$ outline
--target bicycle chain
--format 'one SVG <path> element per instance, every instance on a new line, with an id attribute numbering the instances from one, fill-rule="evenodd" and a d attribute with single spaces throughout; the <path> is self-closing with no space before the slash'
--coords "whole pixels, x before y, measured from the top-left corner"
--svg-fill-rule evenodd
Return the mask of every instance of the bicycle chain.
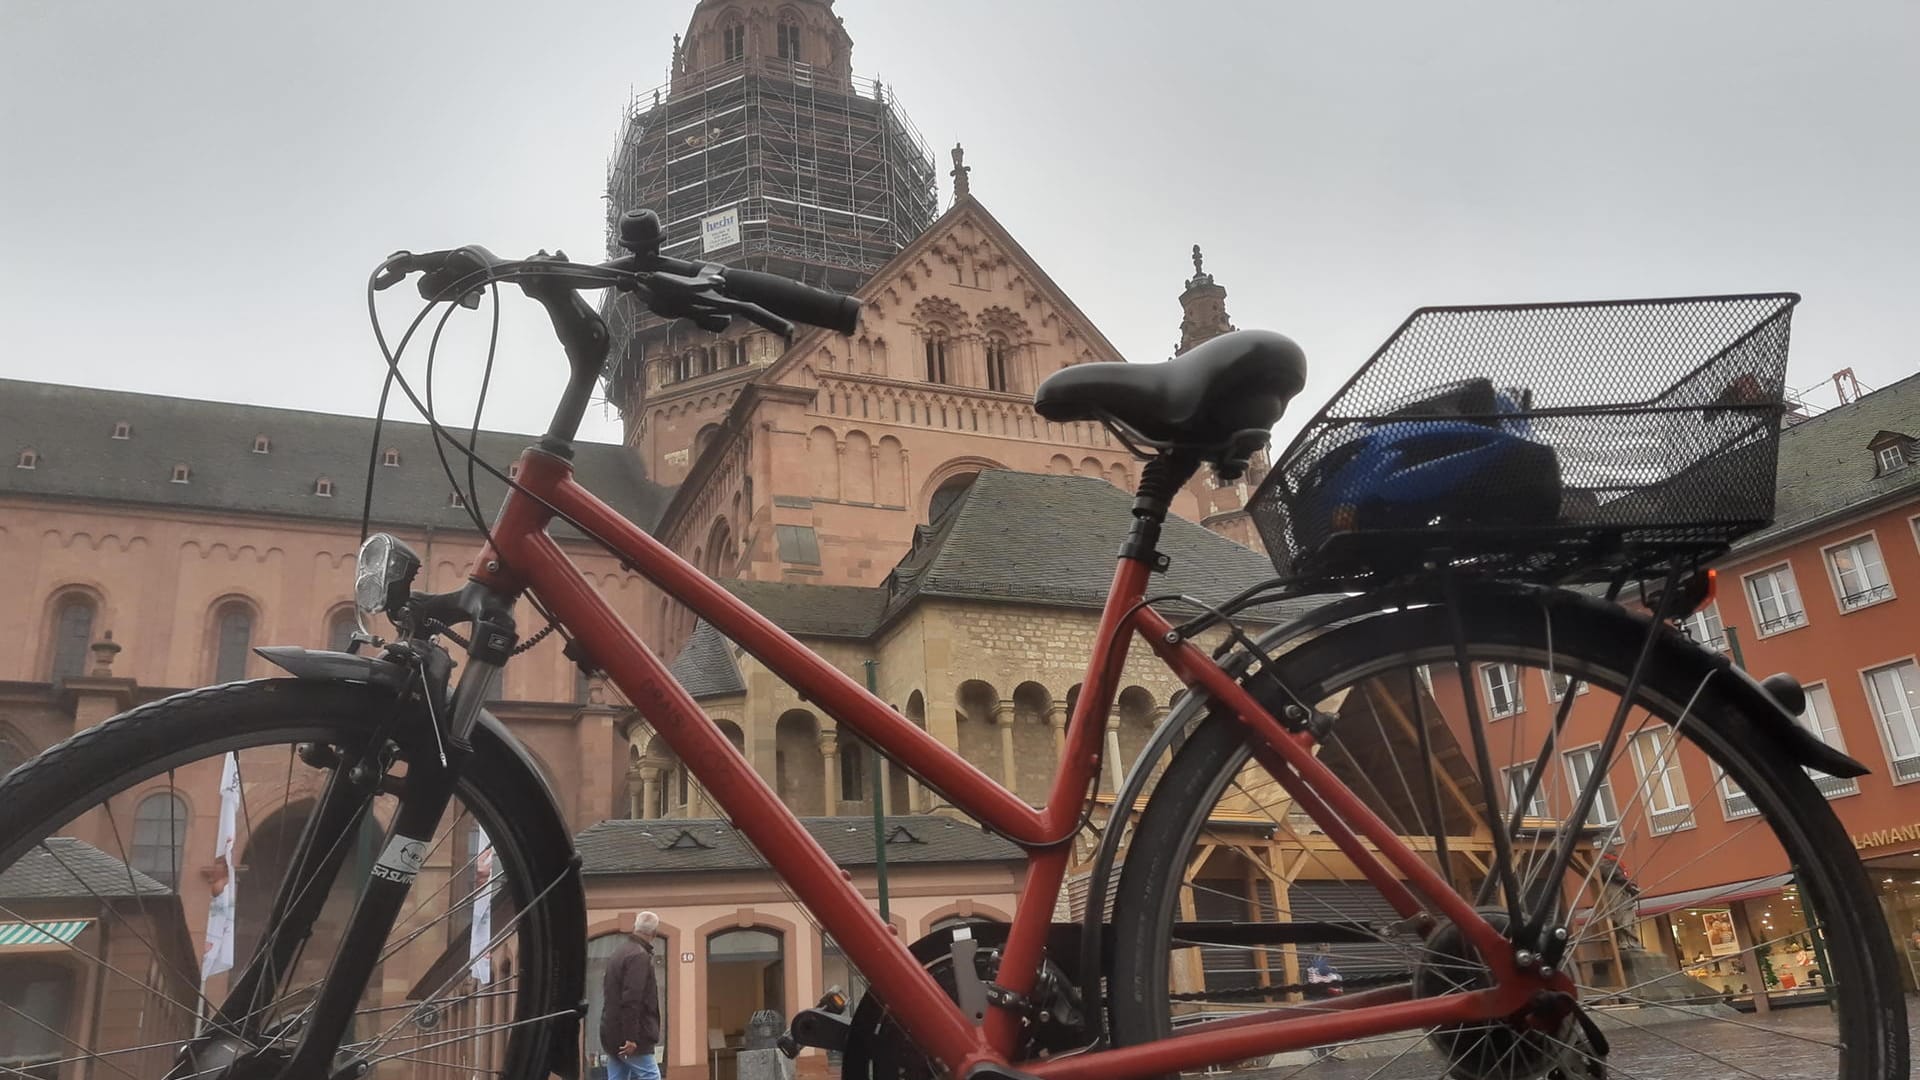
<path id="1" fill-rule="evenodd" d="M 1305 993 L 1312 989 L 1324 987 L 1330 984 L 1308 984 L 1299 984 L 1178 993 L 1169 995 L 1170 1001 L 1219 1001 L 1256 1000 L 1280 994 Z M 1337 984 L 1342 990 L 1407 983 L 1413 979 L 1410 972 L 1344 978 Z"/>

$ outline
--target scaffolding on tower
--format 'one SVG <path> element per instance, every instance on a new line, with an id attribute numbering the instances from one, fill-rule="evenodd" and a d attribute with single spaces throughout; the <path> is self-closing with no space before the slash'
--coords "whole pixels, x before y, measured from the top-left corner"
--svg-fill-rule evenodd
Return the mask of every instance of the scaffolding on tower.
<path id="1" fill-rule="evenodd" d="M 679 76 L 631 99 L 608 170 L 607 219 L 609 257 L 618 256 L 617 223 L 629 209 L 652 208 L 664 224 L 663 254 L 690 259 L 704 258 L 786 276 L 835 291 L 851 292 L 929 226 L 936 212 L 935 172 L 927 146 L 889 90 L 875 79 L 845 77 L 793 60 L 750 56 Z M 613 401 L 630 401 L 645 388 L 645 368 L 666 340 L 662 322 L 626 297 L 613 297 L 606 308 L 616 347 L 608 382 Z M 704 236 L 703 221 L 730 211 L 738 216 L 738 241 L 719 246 Z"/>

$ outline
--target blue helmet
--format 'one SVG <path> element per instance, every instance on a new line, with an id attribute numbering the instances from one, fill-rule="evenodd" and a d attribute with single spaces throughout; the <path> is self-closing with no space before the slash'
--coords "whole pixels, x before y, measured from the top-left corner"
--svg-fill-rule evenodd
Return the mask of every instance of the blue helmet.
<path id="1" fill-rule="evenodd" d="M 1528 439 L 1530 394 L 1523 390 L 1494 391 L 1485 379 L 1449 386 L 1386 414 L 1393 418 L 1363 426 L 1304 473 L 1293 501 L 1296 540 L 1309 550 L 1338 533 L 1440 527 L 1550 526 L 1560 514 L 1561 484 L 1558 457 L 1551 447 Z"/>

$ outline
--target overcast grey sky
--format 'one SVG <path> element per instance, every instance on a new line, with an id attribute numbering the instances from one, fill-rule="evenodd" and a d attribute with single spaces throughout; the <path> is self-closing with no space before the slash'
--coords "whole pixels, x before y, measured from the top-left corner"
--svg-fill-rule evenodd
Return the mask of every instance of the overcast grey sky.
<path id="1" fill-rule="evenodd" d="M 1316 405 L 1412 307 L 1429 304 L 1785 289 L 1803 292 L 1790 382 L 1805 387 L 1848 365 L 1873 386 L 1916 371 L 1913 318 L 1920 293 L 1920 3 L 1588 2 L 1397 3 L 840 0 L 859 72 L 884 78 L 937 152 L 945 205 L 946 147 L 965 142 L 975 192 L 1130 359 L 1162 359 L 1175 339 L 1188 246 L 1202 243 L 1238 325 L 1280 328 L 1305 345 L 1316 374 L 1300 406 Z M 386 252 L 479 242 L 506 256 L 560 245 L 578 258 L 600 255 L 604 169 L 627 93 L 662 81 L 672 34 L 684 30 L 692 0 L 260 3 L 256 0 L 0 0 L 0 376 L 369 414 L 381 373 L 364 318 L 363 280 Z M 513 295 L 488 426 L 538 430 L 561 381 L 562 363 L 535 308 Z M 485 319 L 470 317 L 446 368 L 451 403 L 477 378 Z"/>

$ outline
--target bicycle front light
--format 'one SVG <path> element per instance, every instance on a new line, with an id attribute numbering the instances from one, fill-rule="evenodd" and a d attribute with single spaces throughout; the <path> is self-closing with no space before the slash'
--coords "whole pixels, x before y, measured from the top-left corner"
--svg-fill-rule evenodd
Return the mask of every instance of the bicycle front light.
<path id="1" fill-rule="evenodd" d="M 420 557 L 405 543 L 390 534 L 376 532 L 364 542 L 357 557 L 355 575 L 355 603 L 360 615 L 361 628 L 369 633 L 368 616 L 396 611 L 407 603 L 413 581 L 422 564 Z"/>

